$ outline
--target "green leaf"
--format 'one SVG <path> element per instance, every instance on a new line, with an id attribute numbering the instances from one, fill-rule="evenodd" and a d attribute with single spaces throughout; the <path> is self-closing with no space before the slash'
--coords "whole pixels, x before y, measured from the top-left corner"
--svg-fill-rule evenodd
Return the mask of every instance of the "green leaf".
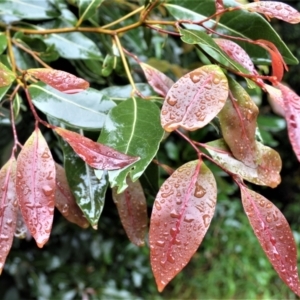
<path id="1" fill-rule="evenodd" d="M 64 155 L 64 165 L 68 182 L 78 205 L 81 209 L 93 228 L 97 230 L 97 225 L 104 206 L 105 197 L 108 184 L 107 176 L 105 175 L 100 179 L 97 178 L 94 173 L 94 169 L 88 166 L 73 150 L 67 143 L 63 142 L 61 144 L 63 149 Z"/>
<path id="2" fill-rule="evenodd" d="M 40 65 L 27 53 L 14 46 L 13 47 L 13 51 L 16 63 L 16 64 L 20 69 L 25 70 L 29 69 L 30 68 L 36 68 Z"/>
<path id="3" fill-rule="evenodd" d="M 126 178 L 129 173 L 133 182 L 141 176 L 157 152 L 160 142 L 163 138 L 164 132 L 160 124 L 160 111 L 154 103 L 138 98 L 130 98 L 120 104 L 111 110 L 108 114 L 99 138 L 98 142 L 105 144 L 123 153 L 133 156 L 138 156 L 142 159 L 130 166 L 119 170 L 109 171 L 108 173 L 111 186 L 118 186 L 118 193 L 124 191 L 127 186 Z"/>
<path id="4" fill-rule="evenodd" d="M 251 13 L 245 10 L 238 10 L 223 14 L 215 30 L 223 34 L 233 36 L 255 40 L 260 39 L 264 39 L 274 43 L 282 55 L 287 64 L 297 64 L 298 62 L 297 58 L 291 53 L 289 49 L 281 39 L 277 33 L 271 26 L 268 21 L 256 13 Z M 215 0 L 203 0 L 199 1 L 181 0 L 171 0 L 165 6 L 171 15 L 178 20 L 185 20 L 200 21 L 215 13 Z M 255 63 L 264 64 L 270 64 L 270 60 L 267 52 L 263 49 L 249 43 L 237 41 L 248 54 Z M 224 0 L 224 7 L 235 7 L 239 5 L 236 1 L 230 0 Z M 204 31 L 205 29 L 199 26 L 191 24 L 185 24 L 184 26 L 189 29 L 195 29 Z M 213 28 L 216 24 L 215 20 L 211 20 L 205 23 L 205 27 Z"/>
<path id="5" fill-rule="evenodd" d="M 15 17 L 19 19 L 27 19 L 32 20 L 49 19 L 59 16 L 59 14 L 49 2 L 50 1 L 42 0 L 1 0 L 0 4 L 0 8 L 1 14 Z"/>
<path id="6" fill-rule="evenodd" d="M 84 20 L 86 20 L 93 16 L 96 12 L 97 9 L 101 4 L 104 0 L 79 0 L 79 10 L 80 20 L 79 18 L 80 23 Z"/>
<path id="7" fill-rule="evenodd" d="M 106 114 L 116 105 L 100 92 L 92 88 L 90 88 L 80 93 L 74 94 L 66 94 L 58 91 L 43 83 L 36 83 L 38 84 L 33 84 L 28 88 L 33 102 L 36 107 L 47 115 L 49 115 L 73 127 L 92 130 L 98 130 L 102 128 Z"/>
<path id="8" fill-rule="evenodd" d="M 0 103 L 1 101 L 6 94 L 9 89 L 11 86 L 11 84 L 6 86 L 0 87 Z"/>
<path id="9" fill-rule="evenodd" d="M 5 33 L 0 33 L 0 54 L 2 54 L 6 48 L 7 46 L 7 39 Z"/>
<path id="10" fill-rule="evenodd" d="M 100 51 L 94 42 L 83 34 L 79 32 L 70 32 L 72 33 L 50 34 L 42 38 L 45 43 L 50 46 L 50 45 L 54 44 L 57 51 L 62 57 L 69 59 L 85 59 L 102 60 L 102 56 Z M 73 27 L 73 25 L 68 22 L 59 19 L 43 24 L 43 27 L 37 27 L 37 29 L 50 28 L 58 28 Z"/>
<path id="11" fill-rule="evenodd" d="M 3 87 L 10 86 L 13 81 L 14 81 L 16 77 L 13 71 L 12 71 L 3 64 L 0 61 L 0 87 Z"/>

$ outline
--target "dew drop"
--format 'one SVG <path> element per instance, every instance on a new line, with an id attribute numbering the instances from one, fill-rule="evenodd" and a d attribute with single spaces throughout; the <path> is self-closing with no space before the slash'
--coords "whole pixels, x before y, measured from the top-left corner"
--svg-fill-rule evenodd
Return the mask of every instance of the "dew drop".
<path id="1" fill-rule="evenodd" d="M 165 245 L 165 241 L 162 241 L 160 240 L 156 242 L 156 245 L 160 247 L 163 247 Z"/>
<path id="2" fill-rule="evenodd" d="M 194 217 L 191 215 L 187 214 L 184 218 L 184 222 L 189 223 L 193 222 L 194 221 Z"/>
<path id="3" fill-rule="evenodd" d="M 173 209 L 170 214 L 170 217 L 175 218 L 179 218 L 180 216 L 179 212 L 178 214 L 177 211 L 174 209 Z"/>
<path id="4" fill-rule="evenodd" d="M 45 184 L 42 188 L 42 190 L 45 196 L 51 196 L 53 192 L 53 190 L 50 186 L 46 185 Z"/>
<path id="5" fill-rule="evenodd" d="M 206 193 L 206 190 L 200 185 L 196 182 L 196 186 L 194 194 L 195 197 L 199 198 L 203 197 Z"/>
<path id="6" fill-rule="evenodd" d="M 210 218 L 208 214 L 205 214 L 201 217 L 203 218 L 204 226 L 207 227 L 208 227 L 210 222 L 209 223 L 210 219 Z"/>
<path id="7" fill-rule="evenodd" d="M 48 150 L 45 150 L 42 155 L 43 156 L 41 157 L 46 159 L 50 157 L 49 152 L 48 154 Z"/>
<path id="8" fill-rule="evenodd" d="M 173 98 L 169 97 L 167 100 L 167 103 L 172 106 L 176 105 L 177 104 L 177 100 Z"/>
<path id="9" fill-rule="evenodd" d="M 167 257 L 167 261 L 173 264 L 174 262 L 175 264 L 175 259 L 173 255 L 171 254 L 170 253 Z"/>
<path id="10" fill-rule="evenodd" d="M 162 207 L 161 208 L 161 204 L 157 201 L 155 201 L 155 205 L 156 209 L 160 211 Z"/>

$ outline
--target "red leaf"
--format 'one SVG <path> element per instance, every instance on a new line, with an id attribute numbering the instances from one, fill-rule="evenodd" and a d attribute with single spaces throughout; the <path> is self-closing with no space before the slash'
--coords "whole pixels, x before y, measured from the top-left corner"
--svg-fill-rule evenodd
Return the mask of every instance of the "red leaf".
<path id="1" fill-rule="evenodd" d="M 175 83 L 170 78 L 163 73 L 152 67 L 151 66 L 144 63 L 140 63 L 140 65 L 144 72 L 146 78 L 148 82 L 151 86 L 158 94 L 163 96 L 164 97 L 166 96 L 169 90 L 172 86 Z"/>
<path id="2" fill-rule="evenodd" d="M 143 189 L 139 181 L 132 182 L 127 176 L 127 182 L 128 186 L 124 192 L 117 194 L 117 188 L 113 188 L 113 198 L 118 210 L 119 215 L 124 228 L 129 239 L 132 243 L 138 246 L 144 246 L 144 242 L 146 234 L 147 228 L 148 219 L 147 214 L 147 206 L 146 199 L 144 194 Z"/>
<path id="3" fill-rule="evenodd" d="M 284 73 L 284 69 L 288 72 L 288 68 L 283 59 L 281 54 L 278 50 L 276 46 L 272 43 L 268 41 L 260 39 L 256 41 L 256 45 L 257 44 L 266 49 L 269 53 L 271 57 L 272 65 L 272 70 L 273 74 L 272 75 L 276 77 L 276 78 L 279 83 L 282 79 Z"/>
<path id="4" fill-rule="evenodd" d="M 211 172 L 202 161 L 197 160 L 185 164 L 178 169 L 164 182 L 159 191 L 154 204 L 151 219 L 149 237 L 151 256 L 151 264 L 154 275 L 159 291 L 162 291 L 169 281 L 181 271 L 183 267 L 187 264 L 201 243 L 209 226 L 215 210 L 217 189 L 215 180 Z"/>
<path id="5" fill-rule="evenodd" d="M 236 43 L 226 39 L 216 38 L 214 40 L 223 51 L 232 59 L 237 62 L 246 69 L 251 73 L 249 74 L 257 74 L 257 72 L 253 63 L 251 59 L 245 50 L 237 44 Z"/>
<path id="6" fill-rule="evenodd" d="M 74 223 L 83 228 L 89 227 L 89 222 L 85 217 L 83 213 L 77 204 L 75 198 L 70 189 L 65 172 L 63 167 L 55 163 L 56 171 L 56 185 L 55 202 L 55 206 L 68 221 Z"/>
<path id="7" fill-rule="evenodd" d="M 277 207 L 271 202 L 261 195 L 243 186 L 240 186 L 241 190 L 242 200 L 244 208 L 254 232 L 258 239 L 263 249 L 274 268 L 280 277 L 293 292 L 300 296 L 300 283 L 298 278 L 297 263 L 297 247 L 292 232 L 286 219 Z"/>
<path id="8" fill-rule="evenodd" d="M 36 241 L 39 248 L 42 248 L 49 238 L 52 226 L 54 209 L 55 187 L 55 165 L 50 151 L 46 142 L 39 129 L 36 128 L 23 147 L 17 159 L 17 170 L 16 189 L 20 207 L 25 222 L 30 232 Z"/>
<path id="9" fill-rule="evenodd" d="M 222 110 L 218 115 L 220 122 L 222 133 L 225 140 L 231 151 L 235 157 L 246 165 L 253 168 L 257 167 L 257 150 L 255 133 L 256 133 L 258 110 L 256 105 L 246 91 L 235 81 L 229 78 L 230 97 L 227 100 Z"/>
<path id="10" fill-rule="evenodd" d="M 126 167 L 131 164 L 139 160 L 139 157 L 133 157 L 119 152 L 107 146 L 93 141 L 77 133 L 61 128 L 56 128 L 55 130 L 57 134 L 61 136 L 73 149 L 81 158 L 84 161 L 93 168 L 107 170 L 114 170 Z"/>
<path id="11" fill-rule="evenodd" d="M 193 131 L 206 125 L 217 115 L 224 105 L 228 95 L 228 84 L 227 79 L 221 69 L 215 65 L 208 65 L 197 69 L 185 75 L 174 84 L 168 92 L 163 105 L 161 113 L 161 123 L 164 129 L 169 132 L 175 130 L 180 126 L 189 131 Z"/>
<path id="12" fill-rule="evenodd" d="M 278 83 L 278 87 L 279 87 L 282 93 L 283 101 L 284 103 L 285 117 L 287 124 L 289 138 L 294 151 L 294 152 L 300 162 L 300 97 L 288 87 L 282 84 Z"/>
<path id="13" fill-rule="evenodd" d="M 0 187 L 1 185 L 0 194 L 0 257 L 0 273 L 1 275 L 8 254 L 12 245 L 15 230 L 16 226 L 17 212 L 18 206 L 15 187 L 16 173 L 16 162 L 15 158 L 11 158 L 2 168 L 0 171 Z"/>
<path id="14" fill-rule="evenodd" d="M 284 101 L 283 103 L 282 92 L 278 89 L 273 87 L 273 86 L 266 84 L 265 83 L 264 87 L 270 97 L 268 97 L 269 103 L 274 113 L 278 114 L 278 115 L 283 117 L 285 116 Z"/>
<path id="15" fill-rule="evenodd" d="M 287 22 L 292 24 L 296 24 L 300 22 L 300 14 L 298 11 L 287 4 L 281 2 L 273 1 L 262 1 L 258 2 L 255 2 L 244 5 L 242 7 L 248 10 L 253 12 L 257 12 L 265 15 L 268 19 L 271 18 L 276 18 Z"/>
<path id="16" fill-rule="evenodd" d="M 223 0 L 215 0 L 216 13 L 217 12 L 219 12 L 224 10 L 225 8 L 223 2 Z"/>
<path id="17" fill-rule="evenodd" d="M 89 83 L 83 79 L 66 72 L 58 70 L 42 68 L 38 68 L 34 69 L 28 69 L 27 72 L 28 74 L 32 75 L 43 82 L 60 91 L 69 94 L 78 93 L 85 90 L 89 87 Z"/>

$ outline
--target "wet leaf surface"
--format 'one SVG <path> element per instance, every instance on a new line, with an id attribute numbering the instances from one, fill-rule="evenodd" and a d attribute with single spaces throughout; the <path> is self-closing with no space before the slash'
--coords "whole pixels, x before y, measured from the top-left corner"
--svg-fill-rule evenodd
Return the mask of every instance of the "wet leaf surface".
<path id="1" fill-rule="evenodd" d="M 11 158 L 0 170 L 0 234 L 0 273 L 1 275 L 8 254 L 11 248 L 15 231 L 17 218 L 18 204 L 17 200 L 15 182 L 16 184 L 16 162 L 15 158 Z"/>
<path id="2" fill-rule="evenodd" d="M 163 184 L 160 189 L 155 201 L 152 212 L 150 225 L 149 238 L 152 270 L 154 274 L 159 291 L 162 291 L 169 281 L 181 271 L 183 267 L 187 264 L 201 243 L 209 226 L 215 210 L 217 192 L 216 183 L 213 175 L 203 162 L 196 160 L 185 164 L 176 170 Z"/>
<path id="3" fill-rule="evenodd" d="M 56 187 L 55 178 L 55 165 L 51 153 L 47 144 L 38 127 L 27 140 L 18 156 L 17 163 L 17 170 L 16 189 L 20 207 L 25 222 L 31 234 L 37 242 L 38 247 L 42 248 L 48 240 L 50 235 L 52 226 L 54 209 L 55 187 Z"/>
<path id="4" fill-rule="evenodd" d="M 257 106 L 242 86 L 232 79 L 228 78 L 230 91 L 230 95 L 221 111 L 218 115 L 223 136 L 224 139 L 229 147 L 235 158 L 241 161 L 246 165 L 253 168 L 257 167 L 257 155 L 256 136 L 255 136 L 257 124 L 257 118 L 259 111 Z"/>
<path id="5" fill-rule="evenodd" d="M 144 72 L 146 78 L 151 87 L 160 95 L 164 97 L 166 96 L 169 90 L 174 83 L 170 78 L 163 73 L 156 69 L 144 63 L 140 63 L 140 65 Z"/>
<path id="6" fill-rule="evenodd" d="M 16 77 L 13 72 L 9 69 L 3 64 L 0 61 L 0 88 L 2 88 L 8 86 L 14 81 Z"/>
<path id="7" fill-rule="evenodd" d="M 292 232 L 286 219 L 277 207 L 271 202 L 261 195 L 243 186 L 240 186 L 244 209 L 252 227 L 263 249 L 274 268 L 282 280 L 288 285 L 291 290 L 299 296 L 300 294 L 300 283 L 298 278 L 297 261 L 297 247 Z"/>
<path id="8" fill-rule="evenodd" d="M 55 132 L 63 138 L 73 149 L 77 153 L 80 158 L 93 168 L 105 170 L 113 170 L 122 168 L 132 164 L 140 159 L 139 158 L 126 155 L 115 150 L 103 144 L 98 143 L 91 140 L 85 137 L 78 133 L 61 128 L 56 128 Z"/>
<path id="9" fill-rule="evenodd" d="M 130 241 L 134 244 L 138 246 L 144 246 L 147 229 L 148 220 L 147 213 L 147 205 L 146 200 L 143 189 L 139 181 L 132 182 L 128 177 L 127 182 L 128 186 L 123 193 L 117 194 L 117 188 L 113 188 L 113 199 L 117 207 L 120 218 L 123 226 Z"/>
<path id="10" fill-rule="evenodd" d="M 60 91 L 69 94 L 77 93 L 87 89 L 89 87 L 89 83 L 83 79 L 66 72 L 58 70 L 41 68 L 33 69 L 26 70 L 28 74 L 32 75 L 43 82 Z"/>
<path id="11" fill-rule="evenodd" d="M 74 196 L 69 186 L 65 172 L 64 168 L 57 164 L 55 164 L 56 170 L 56 185 L 55 202 L 55 206 L 68 221 L 74 223 L 83 228 L 87 228 L 89 225 L 89 223 L 83 214 L 83 213 L 77 204 Z"/>
<path id="12" fill-rule="evenodd" d="M 161 113 L 161 123 L 164 129 L 169 132 L 181 127 L 187 130 L 192 131 L 201 128 L 210 122 L 219 112 L 223 107 L 228 96 L 228 82 L 222 70 L 217 65 L 208 65 L 197 69 L 185 75 L 181 78 L 172 86 L 167 95 L 164 102 Z"/>

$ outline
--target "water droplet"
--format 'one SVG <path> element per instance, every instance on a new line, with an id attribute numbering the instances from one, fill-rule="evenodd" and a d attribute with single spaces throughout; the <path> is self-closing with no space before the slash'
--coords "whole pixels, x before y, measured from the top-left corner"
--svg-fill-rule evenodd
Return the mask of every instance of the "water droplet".
<path id="1" fill-rule="evenodd" d="M 175 264 L 175 259 L 173 255 L 171 254 L 170 253 L 167 257 L 167 261 L 173 264 L 174 262 Z"/>
<path id="2" fill-rule="evenodd" d="M 176 236 L 178 232 L 176 228 L 177 227 L 172 227 L 170 230 L 170 235 L 174 237 L 175 236 Z"/>
<path id="3" fill-rule="evenodd" d="M 172 195 L 174 192 L 175 191 L 171 190 L 167 193 L 163 193 L 160 195 L 164 198 L 166 198 Z"/>
<path id="4" fill-rule="evenodd" d="M 50 157 L 48 150 L 45 150 L 42 155 L 43 156 L 41 157 L 46 159 Z"/>
<path id="5" fill-rule="evenodd" d="M 161 210 L 161 208 L 162 208 L 160 203 L 158 202 L 160 201 L 155 201 L 155 206 L 157 210 Z"/>
<path id="6" fill-rule="evenodd" d="M 209 226 L 210 220 L 210 216 L 208 214 L 205 214 L 201 217 L 203 218 L 204 226 L 207 227 Z"/>
<path id="7" fill-rule="evenodd" d="M 42 190 L 45 196 L 51 196 L 53 192 L 53 190 L 50 186 L 46 185 L 45 184 L 42 188 Z"/>
<path id="8" fill-rule="evenodd" d="M 167 103 L 172 106 L 176 105 L 177 101 L 176 99 L 170 97 L 167 99 Z"/>
<path id="9" fill-rule="evenodd" d="M 266 217 L 266 222 L 270 223 L 271 221 L 272 223 L 272 217 L 268 214 Z"/>
<path id="10" fill-rule="evenodd" d="M 201 79 L 201 75 L 203 75 L 199 72 L 193 71 L 195 72 L 190 72 L 189 77 L 190 75 L 190 78 L 193 83 L 198 83 Z"/>
<path id="11" fill-rule="evenodd" d="M 276 244 L 276 240 L 272 235 L 270 238 L 271 243 L 274 245 Z"/>
<path id="12" fill-rule="evenodd" d="M 178 214 L 177 211 L 174 209 L 173 209 L 170 214 L 170 217 L 175 218 L 179 218 L 180 216 L 179 212 Z"/>
<path id="13" fill-rule="evenodd" d="M 165 245 L 165 241 L 162 241 L 160 240 L 156 242 L 156 245 L 160 247 L 163 247 Z"/>
<path id="14" fill-rule="evenodd" d="M 206 193 L 206 191 L 201 185 L 196 182 L 196 186 L 194 194 L 195 197 L 199 198 L 203 197 Z"/>
<path id="15" fill-rule="evenodd" d="M 17 172 L 17 178 L 22 179 L 23 176 L 22 175 L 20 172 Z"/>
<path id="16" fill-rule="evenodd" d="M 194 217 L 192 215 L 188 214 L 184 217 L 184 221 L 187 223 L 190 223 L 194 221 Z"/>

